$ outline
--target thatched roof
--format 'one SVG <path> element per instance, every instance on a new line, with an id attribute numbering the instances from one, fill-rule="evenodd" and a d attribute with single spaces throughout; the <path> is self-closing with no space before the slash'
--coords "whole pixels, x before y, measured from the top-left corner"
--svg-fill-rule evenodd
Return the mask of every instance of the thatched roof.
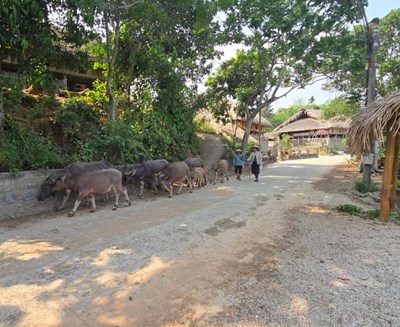
<path id="1" fill-rule="evenodd" d="M 321 118 L 321 111 L 316 109 L 303 109 L 291 117 L 286 121 L 274 129 L 273 133 L 277 134 L 295 132 L 305 131 L 309 131 L 333 128 L 344 128 L 348 129 L 349 125 L 348 121 L 342 121 L 337 119 L 323 120 Z"/>
<path id="2" fill-rule="evenodd" d="M 350 128 L 348 136 L 350 150 L 352 154 L 359 155 L 365 154 L 371 151 L 372 140 L 383 140 L 383 131 L 385 127 L 392 118 L 396 120 L 392 126 L 398 133 L 400 129 L 400 91 L 397 91 L 388 96 L 373 102 L 351 120 Z"/>

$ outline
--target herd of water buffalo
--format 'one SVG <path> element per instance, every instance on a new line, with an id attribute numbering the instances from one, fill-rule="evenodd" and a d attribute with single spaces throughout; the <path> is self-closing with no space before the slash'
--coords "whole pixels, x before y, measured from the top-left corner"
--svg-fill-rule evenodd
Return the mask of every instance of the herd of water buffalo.
<path id="1" fill-rule="evenodd" d="M 61 170 L 53 173 L 46 178 L 42 184 L 40 192 L 37 200 L 42 201 L 58 192 L 64 192 L 64 195 L 60 210 L 64 209 L 72 191 L 79 194 L 73 208 L 68 215 L 72 217 L 81 203 L 87 196 L 91 204 L 91 212 L 96 211 L 95 195 L 105 195 L 109 192 L 113 191 L 115 195 L 115 203 L 111 209 L 116 210 L 118 207 L 120 194 L 123 194 L 128 204 L 131 205 L 128 193 L 127 186 L 135 180 L 140 180 L 140 188 L 139 197 L 143 195 L 146 180 L 151 189 L 156 193 L 160 187 L 169 192 L 169 197 L 172 197 L 174 184 L 179 184 L 179 189 L 176 194 L 179 194 L 184 184 L 188 184 L 191 193 L 194 185 L 201 187 L 211 183 L 215 184 L 219 177 L 223 183 L 225 177 L 229 181 L 228 172 L 228 162 L 223 159 L 212 165 L 211 169 L 207 169 L 201 159 L 197 158 L 189 158 L 182 162 L 178 162 L 170 163 L 166 160 L 162 159 L 158 160 L 146 160 L 139 164 L 128 165 L 120 169 L 115 168 L 109 163 L 104 161 L 85 163 L 73 163 Z"/>

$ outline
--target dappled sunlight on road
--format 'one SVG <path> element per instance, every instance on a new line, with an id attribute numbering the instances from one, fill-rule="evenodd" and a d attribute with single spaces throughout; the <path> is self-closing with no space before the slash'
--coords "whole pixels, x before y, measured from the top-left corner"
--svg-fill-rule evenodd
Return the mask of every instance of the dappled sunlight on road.
<path id="1" fill-rule="evenodd" d="M 126 255 L 131 253 L 135 250 L 131 249 L 119 249 L 112 247 L 114 248 L 109 248 L 104 250 L 95 258 L 93 260 L 92 264 L 98 266 L 107 266 L 110 262 L 111 257 L 114 255 Z"/>
<path id="2" fill-rule="evenodd" d="M 308 304 L 307 300 L 299 296 L 294 295 L 292 299 L 291 300 L 290 307 L 290 311 L 297 314 L 306 315 L 308 312 Z"/>
<path id="3" fill-rule="evenodd" d="M 39 258 L 51 252 L 57 251 L 61 251 L 65 248 L 55 245 L 47 241 L 35 240 L 9 240 L 0 244 L 0 254 L 1 260 L 4 264 L 4 260 L 11 259 L 23 261 L 27 261 Z"/>
<path id="4" fill-rule="evenodd" d="M 63 322 L 64 311 L 72 301 L 66 298 L 55 300 L 53 296 L 54 291 L 63 286 L 64 282 L 61 278 L 44 285 L 37 285 L 33 284 L 29 285 L 25 284 L 18 284 L 7 287 L 2 285 L 0 288 L 0 324 L 5 317 L 2 315 L 8 314 L 8 320 L 10 316 L 18 321 L 18 326 L 58 326 Z M 2 307 L 13 306 L 13 309 L 2 314 Z"/>

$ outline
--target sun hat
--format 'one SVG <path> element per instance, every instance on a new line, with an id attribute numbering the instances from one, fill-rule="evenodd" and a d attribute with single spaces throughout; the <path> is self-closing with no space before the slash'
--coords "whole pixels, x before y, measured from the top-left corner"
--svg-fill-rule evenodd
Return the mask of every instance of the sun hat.
<path id="1" fill-rule="evenodd" d="M 234 151 L 236 152 L 241 152 L 243 151 L 239 148 Z"/>
<path id="2" fill-rule="evenodd" d="M 259 146 L 255 145 L 254 146 L 253 144 L 252 149 L 254 148 L 258 148 L 256 149 L 260 150 Z"/>

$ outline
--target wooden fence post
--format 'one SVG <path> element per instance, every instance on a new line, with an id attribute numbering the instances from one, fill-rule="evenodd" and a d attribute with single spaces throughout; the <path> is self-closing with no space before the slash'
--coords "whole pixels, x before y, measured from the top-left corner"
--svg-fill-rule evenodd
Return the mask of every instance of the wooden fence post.
<path id="1" fill-rule="evenodd" d="M 397 206 L 397 188 L 398 170 L 399 162 L 400 138 L 400 134 L 397 134 L 395 138 L 394 159 L 393 163 L 392 178 L 391 182 L 392 186 L 390 200 L 390 207 L 391 211 L 395 210 Z"/>
<path id="2" fill-rule="evenodd" d="M 395 147 L 396 139 L 396 135 L 393 127 L 394 123 L 394 117 L 392 117 L 387 125 L 387 138 L 385 156 L 385 160 L 383 178 L 382 186 L 381 201 L 380 220 L 384 222 L 388 222 L 390 211 L 390 200 L 392 185 L 392 174 L 394 158 Z"/>

